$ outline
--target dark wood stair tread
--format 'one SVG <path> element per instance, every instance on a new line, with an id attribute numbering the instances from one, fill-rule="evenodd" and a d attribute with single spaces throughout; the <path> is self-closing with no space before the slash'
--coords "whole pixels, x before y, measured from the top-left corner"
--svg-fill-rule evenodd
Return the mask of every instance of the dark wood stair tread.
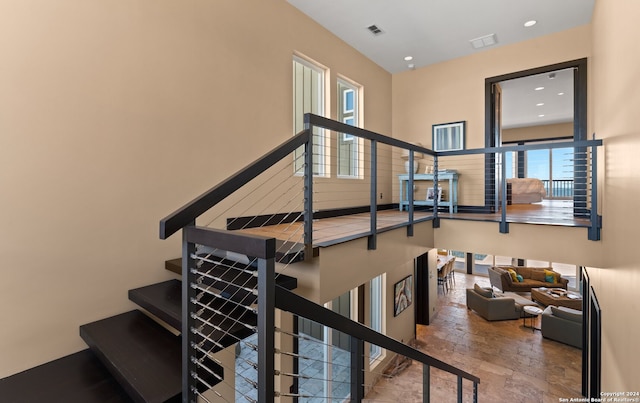
<path id="1" fill-rule="evenodd" d="M 129 299 L 178 330 L 181 330 L 181 309 L 182 303 L 181 299 L 182 291 L 181 289 L 182 285 L 181 281 L 173 279 L 168 281 L 147 286 L 128 291 Z"/>
<path id="2" fill-rule="evenodd" d="M 297 278 L 281 274 L 276 274 L 276 284 L 286 289 L 291 290 L 297 288 Z M 165 261 L 165 269 L 173 272 L 177 274 L 182 274 L 182 258 L 177 258 Z M 220 276 L 223 278 L 227 277 L 229 280 L 233 280 L 238 283 L 243 284 L 245 280 L 237 281 L 237 275 L 234 275 L 231 271 L 225 276 Z M 245 285 L 248 287 L 254 287 L 256 280 L 254 279 Z M 227 270 L 221 269 L 216 272 L 218 274 L 222 274 Z M 211 264 L 204 264 L 207 265 Z"/>
<path id="3" fill-rule="evenodd" d="M 129 403 L 133 401 L 93 353 L 88 349 L 41 365 L 0 380 L 0 401 L 10 403 L 58 402 L 73 403 Z"/>
<path id="4" fill-rule="evenodd" d="M 135 310 L 81 326 L 79 333 L 91 349 L 134 400 L 140 402 L 163 402 L 179 397 L 181 393 L 181 338 L 172 334 L 142 312 Z"/>
<path id="5" fill-rule="evenodd" d="M 207 324 L 203 324 L 204 328 L 204 333 L 226 347 L 252 334 L 253 330 L 242 324 L 245 323 L 254 327 L 257 323 L 257 318 L 255 314 L 233 303 L 206 295 L 200 300 L 221 313 L 214 316 L 212 311 L 207 311 L 201 315 L 206 320 L 226 330 L 228 334 L 223 333 L 213 328 Z M 181 330 L 181 311 L 182 303 L 181 299 L 182 287 L 182 282 L 175 279 L 128 291 L 131 300 L 172 326 L 177 330 Z"/>

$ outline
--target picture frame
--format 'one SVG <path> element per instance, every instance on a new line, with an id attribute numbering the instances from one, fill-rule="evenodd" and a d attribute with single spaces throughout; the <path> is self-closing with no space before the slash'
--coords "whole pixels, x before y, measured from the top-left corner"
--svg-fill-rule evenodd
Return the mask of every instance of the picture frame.
<path id="1" fill-rule="evenodd" d="M 465 135 L 466 121 L 457 121 L 459 122 L 454 122 L 439 124 L 434 124 L 432 127 L 432 149 L 435 151 L 448 151 L 465 150 Z"/>
<path id="2" fill-rule="evenodd" d="M 435 188 L 431 187 L 427 189 L 426 200 L 427 201 L 432 201 L 432 203 L 435 199 L 436 195 Z M 438 186 L 437 197 L 437 201 L 441 203 L 442 197 L 442 188 Z"/>
<path id="3" fill-rule="evenodd" d="M 394 284 L 394 317 L 397 316 L 410 306 L 412 304 L 413 296 L 413 275 L 409 275 Z"/>

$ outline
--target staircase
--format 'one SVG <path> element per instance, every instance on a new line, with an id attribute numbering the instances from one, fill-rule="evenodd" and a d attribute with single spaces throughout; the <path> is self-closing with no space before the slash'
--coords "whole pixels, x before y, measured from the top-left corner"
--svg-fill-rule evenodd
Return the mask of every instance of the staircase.
<path id="1" fill-rule="evenodd" d="M 182 326 L 182 282 L 176 279 L 129 290 L 129 299 L 142 308 L 80 326 L 80 335 L 90 348 L 0 380 L 0 401 L 5 402 L 62 402 L 66 403 L 143 402 L 181 402 L 182 382 L 182 352 L 180 330 Z M 207 346 L 213 352 L 230 346 L 253 333 L 240 323 L 256 324 L 256 314 L 246 310 L 240 311 L 221 299 L 206 295 L 204 300 L 224 315 L 220 316 L 210 315 L 208 327 L 204 332 L 221 344 Z M 215 369 L 203 379 L 206 385 L 214 385 L 224 378 L 223 368 L 209 360 L 206 367 Z M 218 285 L 225 278 L 220 269 L 211 263 L 211 272 L 220 274 L 219 280 L 211 279 L 206 284 L 213 289 L 229 289 L 228 285 Z M 235 299 L 247 304 L 255 304 L 256 297 L 248 292 L 235 289 L 232 293 Z M 279 276 L 277 283 L 285 288 L 292 289 L 296 287 L 296 279 L 286 276 Z M 233 279 L 239 284 L 250 284 L 256 280 L 249 272 Z M 180 258 L 166 262 L 166 268 L 176 272 L 180 271 Z M 198 389 L 203 390 L 209 387 L 201 384 Z"/>

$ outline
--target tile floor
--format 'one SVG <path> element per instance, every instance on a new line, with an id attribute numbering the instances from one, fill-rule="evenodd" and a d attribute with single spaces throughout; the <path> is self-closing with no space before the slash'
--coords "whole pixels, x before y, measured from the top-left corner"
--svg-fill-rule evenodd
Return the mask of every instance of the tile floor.
<path id="1" fill-rule="evenodd" d="M 456 287 L 444 296 L 440 290 L 436 317 L 429 326 L 417 326 L 417 347 L 424 352 L 464 370 L 480 378 L 478 402 L 558 402 L 562 398 L 581 398 L 581 350 L 576 348 L 543 338 L 540 332 L 523 327 L 522 320 L 488 322 L 466 307 L 466 289 L 476 283 L 483 286 L 489 286 L 489 278 L 456 273 Z M 422 402 L 422 367 L 414 362 L 408 369 L 392 379 L 379 381 L 367 396 L 368 401 Z M 457 378 L 441 371 L 431 369 L 431 402 L 456 402 Z M 463 401 L 472 402 L 472 383 L 465 381 L 463 385 Z"/>

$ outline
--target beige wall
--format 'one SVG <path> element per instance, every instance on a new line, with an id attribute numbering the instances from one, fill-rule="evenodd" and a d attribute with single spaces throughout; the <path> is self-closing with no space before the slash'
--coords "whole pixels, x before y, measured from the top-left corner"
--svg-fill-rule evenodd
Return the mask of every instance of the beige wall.
<path id="1" fill-rule="evenodd" d="M 573 122 L 568 123 L 562 123 L 545 125 L 541 125 L 524 127 L 505 129 L 502 130 L 502 143 L 507 142 L 542 139 L 549 139 L 561 137 L 573 137 Z"/>
<path id="2" fill-rule="evenodd" d="M 640 391 L 640 380 L 638 376 L 640 325 L 637 319 L 640 315 L 640 305 L 638 294 L 640 283 L 640 261 L 637 252 L 640 223 L 637 207 L 640 199 L 640 171 L 637 165 L 638 153 L 640 149 L 640 127 L 637 122 L 640 109 L 640 92 L 637 85 L 640 68 L 640 47 L 637 41 L 640 31 L 636 18 L 640 13 L 640 3 L 621 0 L 596 1 L 593 22 L 593 54 L 590 87 L 593 132 L 605 142 L 603 158 L 604 188 L 602 201 L 603 227 L 601 242 L 606 253 L 606 259 L 600 269 L 589 269 L 590 282 L 594 288 L 602 310 L 602 387 L 604 391 Z"/>
<path id="3" fill-rule="evenodd" d="M 588 228 L 542 225 L 521 224 L 509 223 L 509 234 L 500 234 L 498 222 L 490 222 L 442 219 L 440 227 L 435 230 L 435 246 L 439 248 L 502 256 L 513 256 L 536 260 L 547 261 L 585 266 L 599 266 L 606 263 L 607 259 L 603 243 L 588 240 Z"/>
<path id="4" fill-rule="evenodd" d="M 63 0 L 28 0 L 0 2 L 0 142 L 0 205 L 2 273 L 0 284 L 0 378 L 86 347 L 78 335 L 78 325 L 134 308 L 127 298 L 127 289 L 169 278 L 162 261 L 180 255 L 178 235 L 167 241 L 158 240 L 158 220 L 292 135 L 292 55 L 296 50 L 330 67 L 330 91 L 335 94 L 337 73 L 363 84 L 365 127 L 383 133 L 391 133 L 391 76 L 282 0 L 253 2 L 189 0 L 185 1 L 153 0 L 126 2 Z"/>
<path id="5" fill-rule="evenodd" d="M 466 149 L 481 148 L 485 145 L 484 126 L 484 87 L 486 78 L 586 57 L 590 56 L 590 26 L 582 26 L 573 29 L 515 44 L 496 48 L 465 57 L 393 75 L 393 131 L 394 137 L 409 141 L 420 142 L 427 147 L 431 147 L 431 132 L 433 124 L 460 121 L 466 121 Z M 483 160 L 471 157 L 459 157 L 459 159 L 443 162 L 444 167 L 457 169 L 461 175 L 460 182 L 459 203 L 463 205 L 483 205 L 484 187 L 481 169 Z"/>

